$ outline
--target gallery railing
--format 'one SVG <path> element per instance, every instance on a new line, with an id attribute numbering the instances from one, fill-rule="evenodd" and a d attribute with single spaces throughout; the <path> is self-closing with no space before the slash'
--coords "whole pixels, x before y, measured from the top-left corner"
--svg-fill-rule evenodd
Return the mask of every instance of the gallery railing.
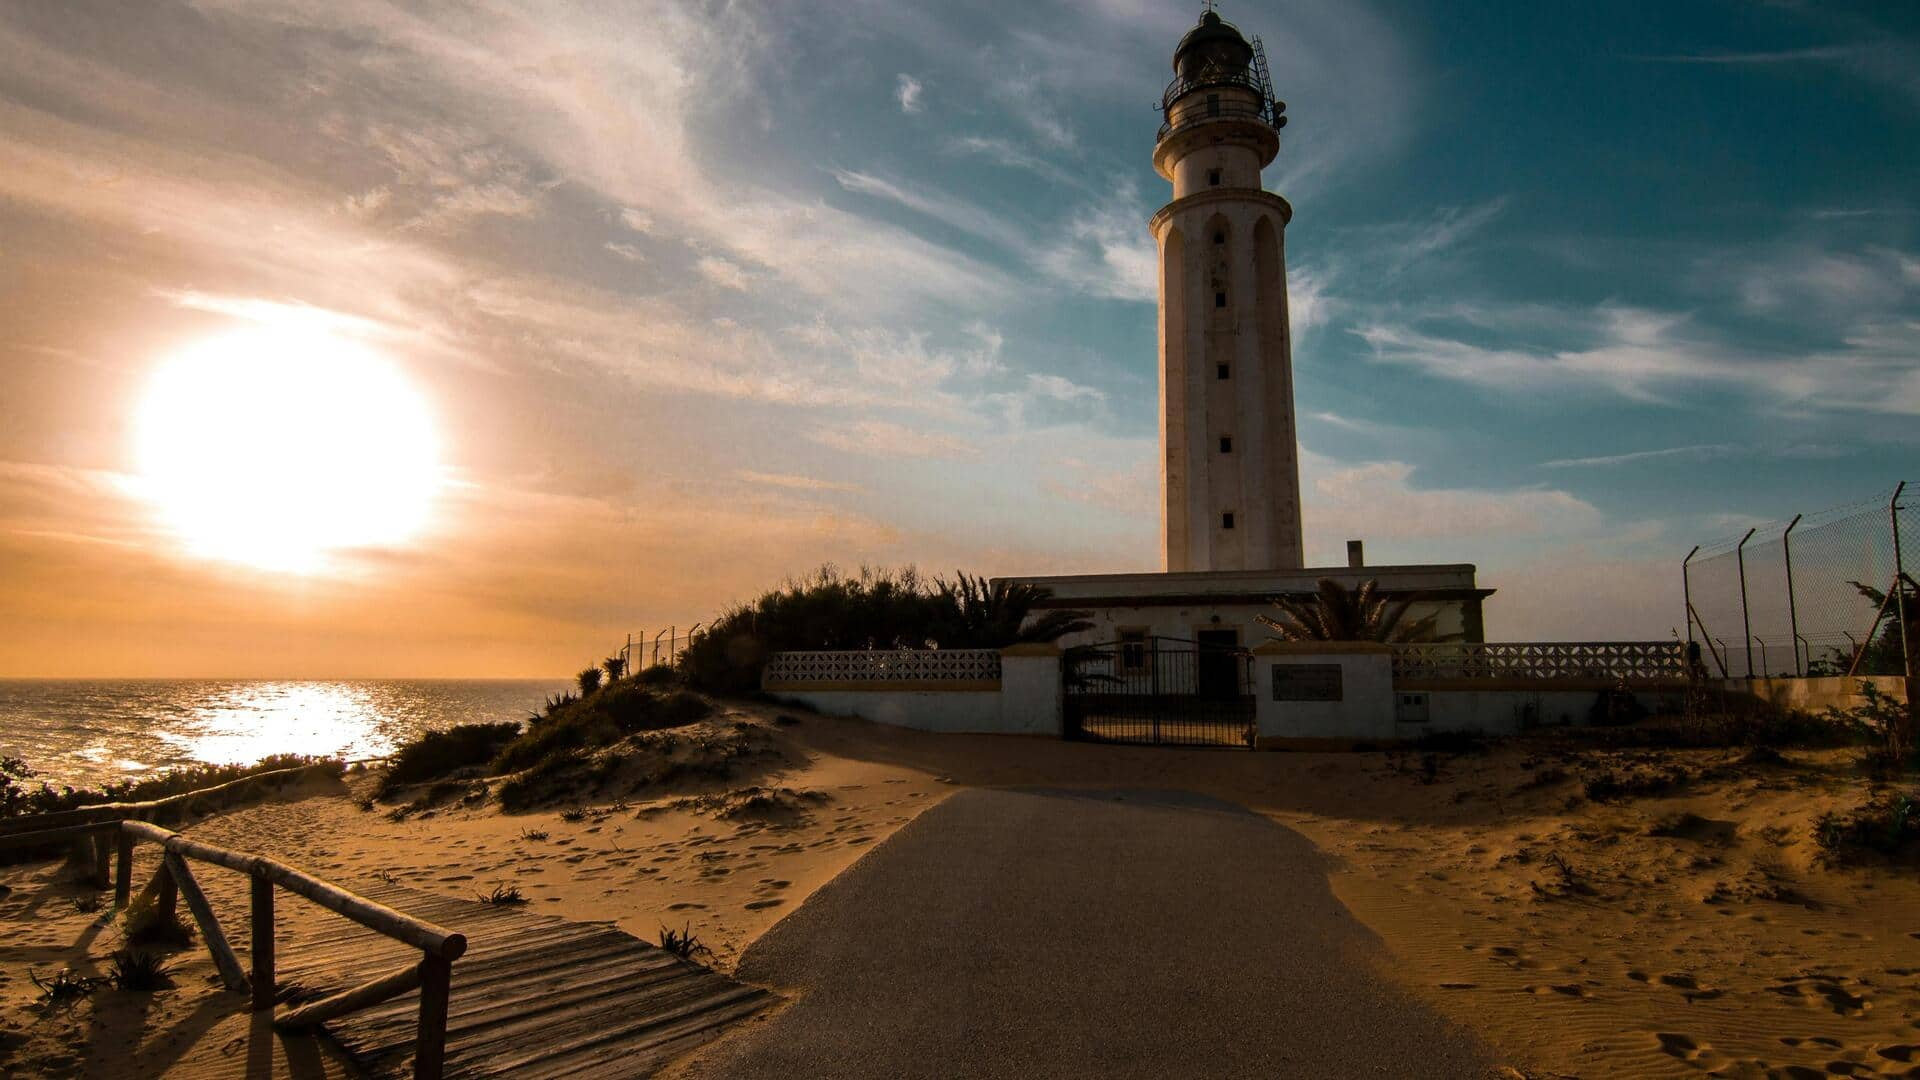
<path id="1" fill-rule="evenodd" d="M 1514 643 L 1410 643 L 1393 645 L 1392 669 L 1395 680 L 1532 680 L 1536 681 L 1609 680 L 1681 680 L 1687 677 L 1687 652 L 1683 643 L 1669 641 Z"/>
<path id="2" fill-rule="evenodd" d="M 787 651 L 771 654 L 763 671 L 762 686 L 768 689 L 795 689 L 830 685 L 851 688 L 893 686 L 903 683 L 941 685 L 968 684 L 998 684 L 1001 677 L 1001 653 L 994 649 L 935 649 L 927 650 L 855 650 Z"/>

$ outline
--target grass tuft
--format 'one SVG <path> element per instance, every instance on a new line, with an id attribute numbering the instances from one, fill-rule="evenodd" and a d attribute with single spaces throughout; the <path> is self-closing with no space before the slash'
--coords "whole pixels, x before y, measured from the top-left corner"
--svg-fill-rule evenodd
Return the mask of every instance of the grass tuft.
<path id="1" fill-rule="evenodd" d="M 477 894 L 479 902 L 499 906 L 515 906 L 528 904 L 529 900 L 516 885 L 495 885 L 490 892 Z"/>
<path id="2" fill-rule="evenodd" d="M 1825 814 L 1814 826 L 1814 837 L 1824 856 L 1831 862 L 1852 862 L 1869 855 L 1912 858 L 1920 854 L 1920 801 L 1914 793 L 1888 796 L 1872 800 L 1850 812 Z"/>
<path id="3" fill-rule="evenodd" d="M 712 951 L 691 932 L 689 922 L 679 932 L 663 925 L 659 932 L 659 947 L 685 960 L 691 961 L 695 955 L 710 955 Z"/>
<path id="4" fill-rule="evenodd" d="M 110 958 L 110 967 L 106 979 L 117 991 L 148 992 L 172 987 L 171 967 L 158 954 L 124 948 L 113 953 Z"/>
<path id="5" fill-rule="evenodd" d="M 426 734 L 400 747 L 390 759 L 387 771 L 380 781 L 377 794 L 384 799 L 401 786 L 444 777 L 459 769 L 488 765 L 508 743 L 520 736 L 522 729 L 520 723 L 510 722 L 466 724 Z"/>

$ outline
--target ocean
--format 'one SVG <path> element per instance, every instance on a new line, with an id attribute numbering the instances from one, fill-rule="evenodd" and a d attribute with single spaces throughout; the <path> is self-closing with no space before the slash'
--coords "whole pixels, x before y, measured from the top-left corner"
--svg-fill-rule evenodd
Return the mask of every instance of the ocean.
<path id="1" fill-rule="evenodd" d="M 421 733 L 465 723 L 523 719 L 570 683 L 557 680 L 0 680 L 0 755 L 23 758 L 41 780 L 56 785 L 88 786 L 196 763 L 249 763 L 272 754 L 336 755 L 351 758 L 380 756 Z"/>

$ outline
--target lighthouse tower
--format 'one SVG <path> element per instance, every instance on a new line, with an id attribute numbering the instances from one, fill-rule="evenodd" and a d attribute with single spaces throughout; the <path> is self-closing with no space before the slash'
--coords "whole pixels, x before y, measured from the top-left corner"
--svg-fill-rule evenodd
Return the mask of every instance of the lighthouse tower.
<path id="1" fill-rule="evenodd" d="M 1291 207 L 1284 198 L 1262 190 L 1261 170 L 1277 157 L 1284 105 L 1275 101 L 1262 50 L 1210 9 L 1177 46 L 1154 154 L 1155 168 L 1173 184 L 1173 199 L 1150 219 L 1160 256 L 1159 316 L 1163 563 L 1167 572 L 1296 570 L 1304 565 L 1284 243 Z"/>

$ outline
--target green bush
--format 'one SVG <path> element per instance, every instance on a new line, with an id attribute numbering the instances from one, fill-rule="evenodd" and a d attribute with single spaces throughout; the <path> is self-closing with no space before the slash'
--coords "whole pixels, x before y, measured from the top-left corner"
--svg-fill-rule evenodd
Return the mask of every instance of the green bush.
<path id="1" fill-rule="evenodd" d="M 1889 857 L 1913 857 L 1920 852 L 1920 792 L 1883 797 L 1869 802 L 1848 813 L 1830 813 L 1822 817 L 1814 826 L 1815 840 L 1827 857 L 1835 861 L 1850 861 L 1870 852 Z"/>
<path id="2" fill-rule="evenodd" d="M 32 788 L 27 784 L 36 774 L 22 759 L 0 756 L 0 818 L 62 811 L 105 803 L 150 801 L 219 785 L 257 774 L 310 765 L 327 766 L 336 777 L 344 774 L 345 766 L 341 759 L 285 754 L 271 756 L 249 765 L 198 765 L 169 770 L 152 776 L 109 783 L 98 788 L 78 789 L 66 785 L 56 789 L 44 783 Z"/>
<path id="3" fill-rule="evenodd" d="M 499 723 L 463 724 L 442 731 L 430 732 L 400 747 L 389 760 L 388 770 L 379 783 L 379 793 L 383 798 L 402 786 L 445 776 L 458 769 L 489 764 L 505 746 L 520 736 L 522 729 L 520 723 L 508 721 Z"/>
<path id="4" fill-rule="evenodd" d="M 706 717 L 712 708 L 701 696 L 681 690 L 664 691 L 632 681 L 623 681 L 609 685 L 591 696 L 570 700 L 531 720 L 525 732 L 502 748 L 493 762 L 497 772 L 517 772 L 544 761 L 557 753 L 608 745 L 633 732 L 680 726 Z"/>
<path id="5" fill-rule="evenodd" d="M 655 687 L 671 685 L 681 681 L 680 676 L 671 666 L 664 664 L 655 664 L 640 671 L 636 676 L 636 680 L 644 686 Z"/>
<path id="6" fill-rule="evenodd" d="M 1036 607 L 1049 593 L 1043 588 L 957 573 L 953 580 L 924 578 L 913 566 L 894 571 L 863 568 L 858 576 L 845 576 L 829 565 L 726 612 L 690 644 L 681 659 L 681 670 L 692 685 L 714 693 L 756 692 L 766 656 L 773 651 L 958 648 L 999 648 L 1022 642 L 1050 641 L 1088 627 L 1087 612 Z"/>

